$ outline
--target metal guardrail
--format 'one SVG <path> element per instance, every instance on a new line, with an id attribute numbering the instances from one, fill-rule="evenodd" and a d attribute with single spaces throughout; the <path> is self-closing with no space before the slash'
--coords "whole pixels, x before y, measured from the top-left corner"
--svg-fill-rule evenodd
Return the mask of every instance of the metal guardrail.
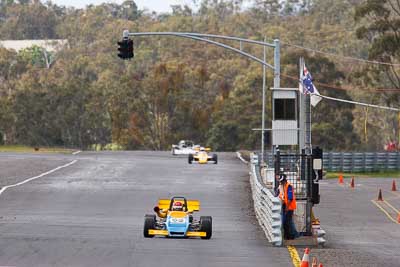
<path id="1" fill-rule="evenodd" d="M 250 184 L 251 184 L 255 213 L 260 225 L 262 228 L 268 240 L 275 246 L 280 246 L 283 244 L 281 226 L 281 203 L 278 197 L 273 196 L 270 190 L 266 188 L 263 184 L 262 179 L 260 173 L 259 165 L 258 156 L 252 153 L 251 158 Z"/>
<path id="2" fill-rule="evenodd" d="M 262 179 L 260 168 L 259 156 L 256 154 L 251 154 L 250 161 L 250 181 L 255 213 L 259 223 L 269 241 L 275 246 L 282 246 L 283 244 L 281 213 L 282 206 L 280 199 L 272 194 L 272 188 L 270 189 L 265 184 Z M 305 214 L 305 201 L 298 201 L 298 207 L 294 213 L 294 217 L 297 229 L 303 232 L 306 223 L 304 214 Z M 320 228 L 320 225 L 312 225 L 312 233 L 318 246 L 324 246 L 326 242 L 326 232 Z M 240 152 L 238 156 L 240 159 Z"/>
<path id="3" fill-rule="evenodd" d="M 323 166 L 325 170 L 330 171 L 356 172 L 371 171 L 377 171 L 400 170 L 400 152 L 377 152 L 373 153 L 369 152 L 361 153 L 331 152 L 327 152 L 323 154 Z"/>
<path id="4" fill-rule="evenodd" d="M 400 170 L 400 152 L 332 152 L 323 152 L 323 166 L 324 170 L 329 171 L 356 172 L 386 171 L 396 171 Z M 270 166 L 274 166 L 273 164 L 274 158 L 270 153 L 266 153 L 265 158 L 266 163 Z"/>

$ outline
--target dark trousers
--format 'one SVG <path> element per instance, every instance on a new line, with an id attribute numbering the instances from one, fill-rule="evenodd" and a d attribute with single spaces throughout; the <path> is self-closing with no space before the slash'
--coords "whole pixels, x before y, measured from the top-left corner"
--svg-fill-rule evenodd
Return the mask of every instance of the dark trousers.
<path id="1" fill-rule="evenodd" d="M 291 230 L 291 225 L 293 218 L 293 210 L 286 211 L 286 212 L 283 210 L 282 222 L 284 230 L 284 239 L 294 239 L 295 237 Z"/>

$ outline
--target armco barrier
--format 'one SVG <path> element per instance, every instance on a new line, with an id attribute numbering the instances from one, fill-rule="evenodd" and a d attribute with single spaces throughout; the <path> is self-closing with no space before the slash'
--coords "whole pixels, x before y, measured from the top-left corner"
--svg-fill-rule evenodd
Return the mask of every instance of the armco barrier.
<path id="1" fill-rule="evenodd" d="M 274 196 L 270 191 L 270 190 L 263 186 L 259 166 L 258 156 L 252 153 L 251 157 L 250 168 L 251 166 L 250 177 L 250 184 L 251 184 L 255 213 L 260 225 L 262 228 L 268 240 L 275 246 L 282 246 L 281 215 L 281 204 L 279 198 Z"/>
<path id="2" fill-rule="evenodd" d="M 250 181 L 255 213 L 259 223 L 263 230 L 268 240 L 275 246 L 282 246 L 283 242 L 281 226 L 282 225 L 281 218 L 281 202 L 279 198 L 274 196 L 270 190 L 263 183 L 260 170 L 259 159 L 257 154 L 251 154 L 250 163 Z M 311 226 L 313 235 L 311 244 L 318 246 L 324 246 L 326 242 L 326 232 L 322 230 L 319 224 Z M 305 203 L 299 201 L 297 210 L 296 210 L 295 215 L 298 219 L 303 220 L 299 225 L 301 230 L 303 224 L 305 227 Z M 305 244 L 310 244 L 309 240 L 306 239 L 302 241 L 300 240 L 296 243 L 303 245 L 302 242 Z"/>

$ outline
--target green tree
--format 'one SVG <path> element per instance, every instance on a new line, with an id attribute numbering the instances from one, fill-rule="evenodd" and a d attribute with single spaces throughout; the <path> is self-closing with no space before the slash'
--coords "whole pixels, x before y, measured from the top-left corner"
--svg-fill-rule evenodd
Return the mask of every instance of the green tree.
<path id="1" fill-rule="evenodd" d="M 400 96 L 397 91 L 400 91 L 400 73 L 399 68 L 391 64 L 400 64 L 400 2 L 391 0 L 377 1 L 367 0 L 356 8 L 355 19 L 358 24 L 357 33 L 357 38 L 367 41 L 370 45 L 368 52 L 369 59 L 384 62 L 390 64 L 376 64 L 367 66 L 356 73 L 353 77 L 354 81 L 367 87 L 396 88 L 394 92 L 380 94 L 379 98 L 375 98 L 375 102 L 387 106 L 398 106 L 400 103 Z M 364 130 L 364 141 L 375 148 L 380 149 L 389 141 L 397 140 L 399 142 L 400 127 L 397 115 L 392 112 L 375 110 L 371 110 L 368 118 L 365 116 L 364 127 L 370 130 L 368 135 Z M 359 121 L 354 123 L 361 129 L 362 122 Z"/>
<path id="2" fill-rule="evenodd" d="M 22 61 L 26 62 L 28 64 L 35 65 L 35 66 L 44 68 L 48 66 L 49 62 L 51 62 L 51 57 L 52 57 L 51 53 L 50 53 L 43 48 L 40 47 L 36 45 L 34 45 L 31 47 L 23 49 L 18 52 L 18 55 Z"/>
<path id="3" fill-rule="evenodd" d="M 240 147 L 238 131 L 238 126 L 235 122 L 231 121 L 229 122 L 219 121 L 214 124 L 210 130 L 208 139 L 207 143 L 211 145 L 214 151 L 236 151 L 238 147 Z"/>
<path id="4" fill-rule="evenodd" d="M 312 139 L 313 145 L 317 145 L 326 149 L 333 150 L 345 150 L 351 147 L 355 147 L 353 143 L 359 143 L 358 137 L 354 134 L 352 125 L 353 117 L 352 110 L 355 106 L 348 104 L 326 100 L 322 100 L 315 108 L 312 108 Z M 341 99 L 345 99 L 349 100 L 350 96 L 344 91 L 336 91 L 323 86 L 326 84 L 336 84 L 338 87 L 344 78 L 344 73 L 336 69 L 335 64 L 325 57 L 317 56 L 312 57 L 305 53 L 300 54 L 295 52 L 288 54 L 283 57 L 282 62 L 289 70 L 289 72 L 293 72 L 294 77 L 298 76 L 298 68 L 296 62 L 301 56 L 304 56 L 306 65 L 313 77 L 315 85 L 321 94 Z M 293 87 L 298 87 L 298 81 L 291 81 Z"/>
<path id="5" fill-rule="evenodd" d="M 3 39 L 12 39 L 16 40 L 21 39 L 57 39 L 56 28 L 59 22 L 56 14 L 50 9 L 39 1 L 34 1 L 29 3 L 24 3 L 18 4 L 10 2 L 1 5 L 6 6 L 5 13 L 3 15 L 3 21 L 0 25 L 0 33 Z"/>

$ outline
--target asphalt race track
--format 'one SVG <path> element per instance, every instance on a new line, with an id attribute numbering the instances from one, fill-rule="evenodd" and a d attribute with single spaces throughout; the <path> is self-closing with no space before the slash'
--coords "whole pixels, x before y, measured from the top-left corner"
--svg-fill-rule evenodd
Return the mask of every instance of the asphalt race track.
<path id="1" fill-rule="evenodd" d="M 274 248 L 269 245 L 254 216 L 249 184 L 248 168 L 237 159 L 234 153 L 219 153 L 219 165 L 189 165 L 185 156 L 174 157 L 166 152 L 84 152 L 76 155 L 36 154 L 22 154 L 0 153 L 0 183 L 2 187 L 20 182 L 76 160 L 76 163 L 23 184 L 3 190 L 0 196 L 0 266 L 138 266 L 292 266 L 292 262 L 286 248 Z M 157 238 L 147 239 L 143 238 L 143 218 L 146 213 L 151 213 L 158 198 L 168 198 L 174 195 L 183 195 L 201 201 L 201 211 L 197 215 L 211 215 L 213 219 L 213 236 L 210 240 Z"/>
<path id="2" fill-rule="evenodd" d="M 320 218 L 322 227 L 327 233 L 327 244 L 325 248 L 319 249 L 312 249 L 311 253 L 324 263 L 324 266 L 342 266 L 375 267 L 385 266 L 400 267 L 400 224 L 396 223 L 398 211 L 394 212 L 391 208 L 386 207 L 384 203 L 388 203 L 396 210 L 400 210 L 400 191 L 391 192 L 391 186 L 393 179 L 387 178 L 359 178 L 355 177 L 355 188 L 350 188 L 350 179 L 345 179 L 345 185 L 338 184 L 338 179 L 332 179 L 321 181 L 321 203 L 315 207 L 316 216 Z M 378 204 L 386 209 L 386 212 L 394 218 L 394 222 L 389 219 L 371 200 L 376 200 L 378 196 L 378 188 L 382 189 L 384 202 L 378 202 Z M 400 184 L 400 180 L 398 178 L 396 183 Z M 299 255 L 303 253 L 299 248 Z"/>

